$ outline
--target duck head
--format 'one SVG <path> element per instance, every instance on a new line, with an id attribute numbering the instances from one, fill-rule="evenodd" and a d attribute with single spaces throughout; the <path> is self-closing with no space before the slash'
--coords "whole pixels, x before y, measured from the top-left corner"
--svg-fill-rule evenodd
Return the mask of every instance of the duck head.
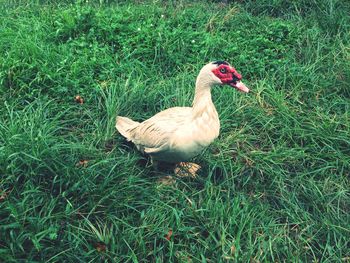
<path id="1" fill-rule="evenodd" d="M 200 75 L 205 75 L 205 74 L 209 77 L 211 84 L 216 85 L 214 84 L 223 85 L 228 85 L 240 91 L 245 93 L 249 92 L 249 88 L 241 81 L 242 79 L 242 75 L 237 72 L 235 68 L 225 61 L 216 61 L 208 64 L 202 68 Z"/>

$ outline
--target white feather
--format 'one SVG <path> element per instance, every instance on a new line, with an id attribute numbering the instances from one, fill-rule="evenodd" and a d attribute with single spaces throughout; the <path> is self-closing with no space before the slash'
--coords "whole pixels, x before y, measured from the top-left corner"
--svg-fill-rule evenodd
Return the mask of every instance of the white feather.
<path id="1" fill-rule="evenodd" d="M 197 78 L 196 85 L 195 96 L 192 107 L 178 107 L 170 108 L 159 113 L 141 123 L 135 122 L 128 118 L 118 116 L 116 127 L 121 134 L 136 145 L 139 150 L 150 155 L 153 159 L 173 163 L 182 161 L 186 161 L 199 154 L 219 135 L 220 124 L 217 112 L 211 98 L 211 87 L 216 84 L 221 84 L 221 82 L 211 71 L 216 66 L 211 63 L 203 67 Z"/>

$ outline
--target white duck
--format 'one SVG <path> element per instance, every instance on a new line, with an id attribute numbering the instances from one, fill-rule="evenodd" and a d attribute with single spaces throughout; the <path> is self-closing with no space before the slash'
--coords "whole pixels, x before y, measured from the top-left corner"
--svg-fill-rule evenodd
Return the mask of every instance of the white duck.
<path id="1" fill-rule="evenodd" d="M 175 107 L 167 109 L 140 123 L 125 117 L 118 116 L 116 120 L 116 129 L 129 141 L 133 142 L 136 146 L 138 150 L 151 156 L 153 162 L 161 161 L 169 163 L 177 163 L 187 161 L 199 154 L 219 136 L 220 124 L 218 114 L 211 98 L 211 88 L 216 85 L 222 85 L 227 84 L 243 92 L 249 92 L 249 90 L 241 81 L 241 76 L 234 68 L 224 61 L 217 61 L 205 65 L 201 70 L 197 78 L 196 83 L 195 94 L 192 107 Z"/>

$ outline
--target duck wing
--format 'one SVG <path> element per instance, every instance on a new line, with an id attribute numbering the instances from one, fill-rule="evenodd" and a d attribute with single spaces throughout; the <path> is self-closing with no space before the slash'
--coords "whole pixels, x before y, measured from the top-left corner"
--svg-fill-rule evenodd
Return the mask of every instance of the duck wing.
<path id="1" fill-rule="evenodd" d="M 179 129 L 189 122 L 191 118 L 192 108 L 188 107 L 173 107 L 158 113 L 152 117 L 146 120 L 130 131 L 130 138 L 133 143 L 137 146 L 139 150 L 149 154 L 162 152 L 168 149 L 171 143 L 174 133 Z"/>

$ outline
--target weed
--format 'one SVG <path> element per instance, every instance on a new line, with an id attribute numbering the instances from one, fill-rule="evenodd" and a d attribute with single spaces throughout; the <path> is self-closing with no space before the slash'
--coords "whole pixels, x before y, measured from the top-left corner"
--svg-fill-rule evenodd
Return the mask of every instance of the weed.
<path id="1" fill-rule="evenodd" d="M 349 205 L 350 137 L 349 108 L 350 84 L 349 5 L 346 1 L 327 0 L 311 1 L 256 1 L 250 0 L 231 3 L 192 1 L 120 1 L 78 2 L 6 3 L 0 21 L 0 179 L 0 260 L 6 262 L 30 261 L 183 262 L 271 262 L 295 261 L 340 262 L 349 260 Z M 213 88 L 213 99 L 221 118 L 221 134 L 209 149 L 195 159 L 203 167 L 197 180 L 174 180 L 174 184 L 159 186 L 158 179 L 143 157 L 117 134 L 114 127 L 116 115 L 126 115 L 141 121 L 170 106 L 190 106 L 196 74 L 206 62 L 223 58 L 234 65 L 253 91 L 245 96 L 231 89 Z"/>

